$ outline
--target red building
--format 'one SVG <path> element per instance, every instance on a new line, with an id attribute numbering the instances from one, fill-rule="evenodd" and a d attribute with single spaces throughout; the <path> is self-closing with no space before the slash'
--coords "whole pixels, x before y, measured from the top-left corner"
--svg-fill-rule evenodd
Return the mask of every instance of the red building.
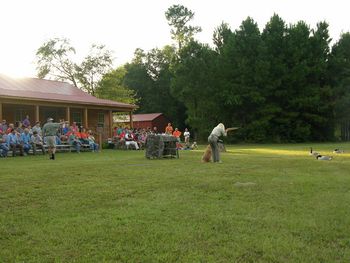
<path id="1" fill-rule="evenodd" d="M 133 119 L 132 118 L 133 127 L 136 128 L 152 128 L 156 126 L 158 131 L 160 132 L 164 132 L 167 125 L 170 121 L 163 113 L 150 113 L 148 114 L 134 114 L 132 115 Z M 130 119 L 128 115 L 123 115 L 121 116 L 117 116 L 114 120 L 114 125 L 117 126 L 126 126 L 130 123 Z"/>

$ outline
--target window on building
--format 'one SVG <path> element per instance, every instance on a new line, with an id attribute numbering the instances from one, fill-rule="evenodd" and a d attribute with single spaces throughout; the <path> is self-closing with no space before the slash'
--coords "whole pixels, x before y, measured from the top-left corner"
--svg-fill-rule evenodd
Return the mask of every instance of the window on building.
<path id="1" fill-rule="evenodd" d="M 78 126 L 81 126 L 82 124 L 82 113 L 80 112 L 72 112 L 72 121 L 77 123 Z"/>
<path id="2" fill-rule="evenodd" d="M 97 118 L 98 123 L 97 124 L 98 127 L 102 127 L 104 126 L 105 118 L 105 114 L 103 112 L 99 112 Z"/>
<path id="3" fill-rule="evenodd" d="M 20 108 L 17 108 L 15 111 L 15 122 L 19 122 L 23 121 L 24 117 L 25 119 L 25 114 L 24 109 Z"/>

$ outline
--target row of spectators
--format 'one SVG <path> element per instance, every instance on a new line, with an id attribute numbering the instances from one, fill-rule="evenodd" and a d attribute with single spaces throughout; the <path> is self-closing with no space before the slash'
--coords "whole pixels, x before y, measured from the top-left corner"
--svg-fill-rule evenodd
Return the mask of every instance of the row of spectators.
<path id="1" fill-rule="evenodd" d="M 145 145 L 147 136 L 149 133 L 145 130 L 147 129 L 132 129 L 119 127 L 115 127 L 113 133 L 113 141 L 110 141 L 110 144 L 116 145 L 119 147 L 124 146 L 127 148 L 132 147 L 136 149 L 136 150 L 143 149 Z"/>
<path id="2" fill-rule="evenodd" d="M 45 135 L 42 131 L 41 122 L 36 122 L 32 128 L 28 115 L 22 122 L 17 122 L 15 126 L 13 123 L 8 124 L 4 119 L 0 125 L 0 157 L 5 157 L 10 149 L 14 157 L 18 149 L 21 155 L 27 155 L 32 148 L 35 155 L 38 149 L 41 149 L 45 155 Z M 109 143 L 115 145 L 123 145 L 129 148 L 130 146 L 138 150 L 145 147 L 147 136 L 150 134 L 165 134 L 176 137 L 178 141 L 178 148 L 190 149 L 190 133 L 186 127 L 184 134 L 176 128 L 174 129 L 169 122 L 165 129 L 165 133 L 159 132 L 157 127 L 142 129 L 131 129 L 119 127 L 114 127 L 113 138 Z M 56 137 L 56 145 L 68 144 L 75 148 L 78 153 L 83 145 L 89 145 L 91 151 L 98 151 L 99 147 L 91 131 L 79 126 L 74 122 L 70 125 L 68 121 L 60 120 L 61 125 Z M 182 146 L 181 141 L 181 135 L 183 135 L 185 146 Z"/>
<path id="3" fill-rule="evenodd" d="M 0 126 L 0 157 L 6 157 L 9 150 L 12 150 L 12 155 L 15 156 L 18 149 L 21 156 L 27 155 L 32 148 L 33 155 L 37 153 L 37 149 L 41 149 L 43 154 L 45 154 L 45 149 L 44 145 L 46 144 L 45 135 L 42 130 L 41 123 L 37 121 L 33 127 L 30 125 L 29 118 L 27 118 L 22 122 L 17 122 L 16 127 L 13 123 L 7 124 L 6 120 L 3 120 Z M 74 121 L 71 126 L 68 121 L 60 120 L 61 125 L 56 137 L 56 145 L 68 144 L 75 148 L 78 153 L 83 145 L 88 145 L 92 152 L 98 151 L 99 145 L 95 142 L 95 138 L 91 130 L 87 130 L 82 127 L 78 127 Z"/>
<path id="4" fill-rule="evenodd" d="M 118 127 L 114 127 L 113 138 L 109 143 L 112 145 L 124 146 L 125 145 L 127 149 L 131 146 L 136 149 L 141 149 L 145 147 L 147 136 L 150 134 L 164 134 L 176 137 L 178 141 L 178 148 L 185 148 L 190 149 L 190 133 L 187 128 L 185 130 L 183 134 L 184 137 L 185 147 L 181 144 L 181 138 L 182 132 L 177 129 L 176 127 L 174 131 L 172 127 L 170 122 L 165 129 L 165 133 L 159 133 L 157 126 L 153 127 L 153 129 L 149 128 L 143 128 L 133 129 Z"/>

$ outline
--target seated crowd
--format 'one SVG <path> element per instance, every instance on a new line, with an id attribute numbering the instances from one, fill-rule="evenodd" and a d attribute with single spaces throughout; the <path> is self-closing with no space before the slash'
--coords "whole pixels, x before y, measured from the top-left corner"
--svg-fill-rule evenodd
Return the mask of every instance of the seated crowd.
<path id="1" fill-rule="evenodd" d="M 132 148 L 138 150 L 143 149 L 145 145 L 146 141 L 147 133 L 146 129 L 132 129 L 119 127 L 115 127 L 113 131 L 113 139 L 110 140 L 109 143 L 112 147 L 121 148 L 125 148 L 129 149 Z"/>
<path id="2" fill-rule="evenodd" d="M 4 119 L 0 125 L 0 157 L 7 157 L 8 151 L 12 150 L 12 156 L 16 156 L 17 149 L 21 155 L 24 156 L 29 154 L 30 150 L 32 150 L 34 156 L 39 148 L 44 155 L 45 153 L 46 138 L 43 137 L 41 123 L 37 121 L 34 126 L 31 126 L 28 115 L 22 122 L 17 122 L 15 126 L 12 122 L 8 124 Z M 56 145 L 60 145 L 64 144 L 72 146 L 78 153 L 83 145 L 87 145 L 90 150 L 94 152 L 98 152 L 99 146 L 95 141 L 95 139 L 91 130 L 86 131 L 83 127 L 78 127 L 74 121 L 71 126 L 68 121 L 60 120 L 61 125 L 59 131 L 56 136 Z"/>
<path id="3" fill-rule="evenodd" d="M 174 131 L 170 123 L 165 128 L 165 132 L 163 133 L 158 132 L 158 128 L 156 126 L 151 129 L 150 127 L 146 128 L 134 128 L 134 129 L 119 127 L 114 127 L 113 138 L 109 140 L 110 147 L 123 148 L 130 149 L 130 148 L 138 150 L 144 148 L 147 140 L 147 136 L 151 134 L 162 134 L 176 137 L 178 142 L 176 147 L 179 149 L 193 149 L 196 144 L 190 145 L 190 133 L 187 128 L 185 130 L 183 134 L 185 146 L 181 145 L 181 137 L 182 133 L 176 127 Z"/>
<path id="4" fill-rule="evenodd" d="M 29 155 L 30 150 L 35 155 L 38 149 L 45 155 L 46 138 L 43 136 L 41 123 L 37 122 L 32 127 L 28 116 L 21 122 L 7 124 L 6 120 L 3 120 L 0 126 L 0 157 L 5 157 L 8 155 L 8 151 L 12 150 L 12 155 L 16 156 L 17 149 L 21 156 Z M 114 148 L 134 149 L 138 150 L 144 148 L 146 144 L 147 136 L 151 134 L 163 134 L 176 137 L 177 139 L 177 149 L 191 149 L 196 148 L 196 143 L 190 144 L 190 133 L 186 127 L 184 133 L 178 130 L 178 128 L 173 129 L 170 122 L 165 128 L 165 133 L 159 133 L 157 127 L 149 128 L 142 128 L 134 129 L 118 127 L 114 127 L 113 138 L 109 140 L 109 144 Z M 70 146 L 76 150 L 79 154 L 82 146 L 88 147 L 92 152 L 96 152 L 99 150 L 99 146 L 95 141 L 92 131 L 78 126 L 74 121 L 71 126 L 68 121 L 60 120 L 61 125 L 56 137 L 56 145 L 63 145 Z M 183 136 L 184 146 L 181 142 L 181 136 Z"/>

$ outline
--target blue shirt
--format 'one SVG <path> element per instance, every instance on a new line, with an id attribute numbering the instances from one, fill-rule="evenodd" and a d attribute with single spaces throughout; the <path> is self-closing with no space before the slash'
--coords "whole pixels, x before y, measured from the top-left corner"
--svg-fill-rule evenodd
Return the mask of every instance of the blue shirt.
<path id="1" fill-rule="evenodd" d="M 13 144 L 18 144 L 19 142 L 16 134 L 14 134 L 10 133 L 9 135 L 8 133 L 7 139 L 7 143 L 8 145 Z"/>
<path id="2" fill-rule="evenodd" d="M 27 133 L 22 133 L 21 135 L 21 139 L 24 144 L 29 144 L 31 140 L 30 134 L 29 133 L 25 134 Z"/>

